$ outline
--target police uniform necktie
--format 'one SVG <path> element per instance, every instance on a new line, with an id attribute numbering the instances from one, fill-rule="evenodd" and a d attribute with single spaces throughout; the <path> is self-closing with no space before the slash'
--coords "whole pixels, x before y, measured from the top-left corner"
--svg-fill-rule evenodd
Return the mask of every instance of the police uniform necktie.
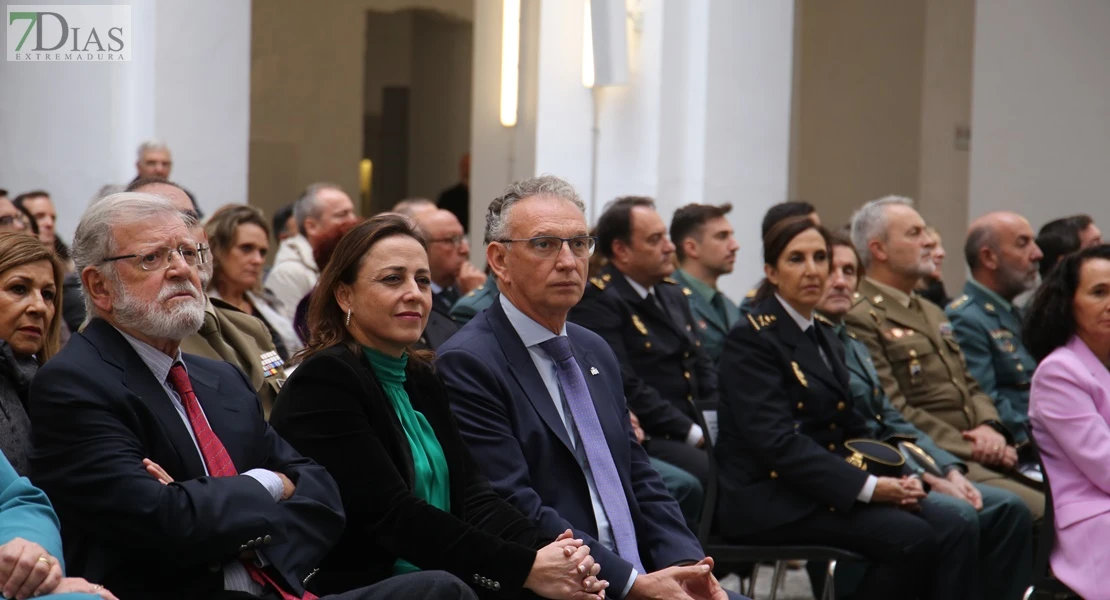
<path id="1" fill-rule="evenodd" d="M 580 367 L 574 357 L 569 339 L 565 336 L 558 336 L 541 343 L 541 347 L 555 363 L 558 382 L 570 411 L 603 508 L 609 521 L 617 553 L 635 567 L 639 573 L 646 573 L 641 562 L 635 531 L 625 493 Z"/>
<path id="2" fill-rule="evenodd" d="M 210 476 L 215 477 L 227 477 L 239 475 L 237 470 L 224 446 L 211 428 L 201 409 L 184 366 L 180 362 L 173 365 L 167 378 L 171 386 L 181 399 L 201 453 Z M 271 588 L 278 592 L 283 600 L 317 600 L 316 596 L 306 591 L 302 599 L 287 592 L 278 585 L 260 568 L 249 561 L 242 561 L 251 579 L 260 585 Z"/>

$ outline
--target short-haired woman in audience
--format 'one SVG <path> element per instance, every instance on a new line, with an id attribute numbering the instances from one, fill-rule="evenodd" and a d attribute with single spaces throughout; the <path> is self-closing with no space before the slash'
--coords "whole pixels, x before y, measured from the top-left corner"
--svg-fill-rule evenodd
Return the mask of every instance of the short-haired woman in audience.
<path id="1" fill-rule="evenodd" d="M 270 228 L 258 208 L 234 204 L 219 208 L 206 222 L 205 227 L 213 258 L 213 275 L 208 291 L 210 297 L 219 299 L 248 314 L 258 317 L 269 328 L 277 353 L 286 361 L 303 346 L 294 329 L 292 321 L 283 315 L 274 307 L 261 289 L 263 268 L 269 248 Z"/>
<path id="2" fill-rule="evenodd" d="M 765 279 L 755 297 L 752 313 L 733 328 L 726 340 L 720 366 L 722 392 L 716 453 L 720 491 L 718 517 L 721 533 L 729 539 L 754 544 L 812 544 L 838 547 L 863 554 L 871 563 L 855 595 L 856 599 L 969 598 L 970 590 L 942 589 L 936 574 L 939 544 L 930 519 L 920 514 L 936 512 L 940 522 L 958 516 L 918 503 L 926 496 L 918 480 L 901 477 L 877 477 L 846 462 L 846 440 L 868 437 L 868 429 L 853 407 L 842 347 L 827 323 L 814 319 L 815 309 L 823 295 L 832 262 L 828 232 L 807 217 L 792 217 L 775 224 L 764 238 Z"/>
<path id="3" fill-rule="evenodd" d="M 310 341 L 304 352 L 305 360 L 278 394 L 270 425 L 300 452 L 325 466 L 339 485 L 347 518 L 346 533 L 322 563 L 314 582 L 318 593 L 334 593 L 370 584 L 395 574 L 434 569 L 448 571 L 493 597 L 516 597 L 525 589 L 546 598 L 600 599 L 608 583 L 595 579 L 599 569 L 580 540 L 569 539 L 569 530 L 557 540 L 543 540 L 530 521 L 497 496 L 470 457 L 451 414 L 444 388 L 426 356 L 409 350 L 422 334 L 432 303 L 426 242 L 407 218 L 389 213 L 369 220 L 352 229 L 340 242 L 317 283 L 309 311 Z"/>
<path id="4" fill-rule="evenodd" d="M 30 383 L 39 366 L 60 350 L 61 292 L 64 275 L 64 267 L 51 249 L 24 232 L 0 232 L 0 433 L 0 448 L 18 474 L 29 474 L 29 453 L 31 449 L 31 426 L 26 405 Z"/>
<path id="5" fill-rule="evenodd" d="M 1032 429 L 1051 490 L 1055 516 L 1056 539 L 1049 563 L 1055 576 L 1087 600 L 1110 600 L 1110 544 L 1110 435 L 1110 255 L 1110 245 L 1098 245 L 1064 257 L 1048 275 L 1034 297 L 1025 323 L 1025 344 L 1039 364 L 1032 379 L 1029 413 Z"/>

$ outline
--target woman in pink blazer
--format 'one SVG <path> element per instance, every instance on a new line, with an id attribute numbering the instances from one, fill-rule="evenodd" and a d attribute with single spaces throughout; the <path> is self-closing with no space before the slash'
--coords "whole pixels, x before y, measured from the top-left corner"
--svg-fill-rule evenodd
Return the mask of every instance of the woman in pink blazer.
<path id="1" fill-rule="evenodd" d="M 1040 363 L 1033 378 L 1030 399 L 1030 421 L 1051 486 L 1055 513 L 1056 543 L 1049 562 L 1057 578 L 1088 600 L 1110 600 L 1110 409 L 1110 245 L 1098 245 L 1067 257 L 1054 268 L 1033 300 L 1025 331 L 1026 346 Z"/>

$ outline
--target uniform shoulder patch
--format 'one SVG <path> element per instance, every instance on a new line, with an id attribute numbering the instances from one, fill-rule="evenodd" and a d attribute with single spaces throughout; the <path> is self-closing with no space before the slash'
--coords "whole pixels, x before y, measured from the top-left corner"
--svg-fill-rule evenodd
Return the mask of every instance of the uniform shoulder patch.
<path id="1" fill-rule="evenodd" d="M 746 298 L 750 299 L 754 299 L 757 293 L 757 289 L 753 288 L 748 291 L 745 295 Z"/>
<path id="2" fill-rule="evenodd" d="M 669 277 L 664 277 L 662 281 L 666 283 L 672 284 L 676 284 L 678 283 L 674 278 L 667 276 Z"/>
<path id="3" fill-rule="evenodd" d="M 596 287 L 601 290 L 605 290 L 607 284 L 603 280 L 597 277 L 593 277 L 589 279 L 590 283 Z"/>
<path id="4" fill-rule="evenodd" d="M 682 291 L 684 295 L 688 297 L 693 295 L 693 293 L 691 289 L 687 287 L 683 287 Z"/>
<path id="5" fill-rule="evenodd" d="M 830 326 L 835 326 L 835 324 L 825 316 L 815 312 L 813 316 L 818 321 Z"/>
<path id="6" fill-rule="evenodd" d="M 955 310 L 966 304 L 969 299 L 969 295 L 965 294 L 953 300 L 947 305 L 947 309 L 951 310 Z"/>
<path id="7" fill-rule="evenodd" d="M 601 278 L 604 282 L 608 282 L 610 281 L 612 277 L 610 273 L 602 273 Z"/>
<path id="8" fill-rule="evenodd" d="M 760 314 L 748 313 L 747 318 L 757 332 L 772 325 L 776 322 L 777 318 L 774 314 Z"/>

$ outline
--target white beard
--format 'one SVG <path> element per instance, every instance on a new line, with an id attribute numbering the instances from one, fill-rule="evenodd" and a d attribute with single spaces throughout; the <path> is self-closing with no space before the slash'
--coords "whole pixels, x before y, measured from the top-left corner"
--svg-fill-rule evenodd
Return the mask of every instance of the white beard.
<path id="1" fill-rule="evenodd" d="M 199 330 L 204 320 L 205 300 L 203 294 L 188 281 L 165 285 L 156 300 L 146 305 L 126 292 L 123 286 L 117 283 L 116 290 L 120 300 L 114 308 L 114 315 L 119 325 L 138 331 L 153 338 L 179 341 Z M 192 299 L 179 302 L 172 308 L 165 308 L 164 304 L 172 295 L 187 290 L 195 295 Z"/>

